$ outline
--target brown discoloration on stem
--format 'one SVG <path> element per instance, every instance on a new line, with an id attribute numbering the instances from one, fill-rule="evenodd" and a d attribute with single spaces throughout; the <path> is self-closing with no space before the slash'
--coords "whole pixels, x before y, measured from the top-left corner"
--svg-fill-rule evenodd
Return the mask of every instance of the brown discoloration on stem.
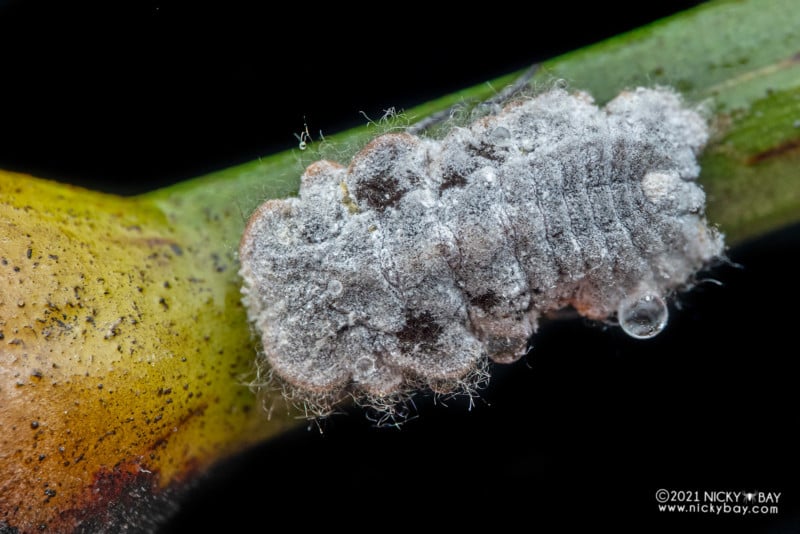
<path id="1" fill-rule="evenodd" d="M 795 151 L 800 150 L 800 138 L 796 138 L 788 141 L 782 144 L 761 152 L 754 154 L 747 158 L 746 163 L 749 165 L 754 165 L 770 159 L 787 155 Z"/>

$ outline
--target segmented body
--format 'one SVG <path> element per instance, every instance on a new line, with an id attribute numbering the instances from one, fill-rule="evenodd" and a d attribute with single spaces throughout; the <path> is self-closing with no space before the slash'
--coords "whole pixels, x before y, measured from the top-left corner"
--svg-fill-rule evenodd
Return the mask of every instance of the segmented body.
<path id="1" fill-rule="evenodd" d="M 640 89 L 622 94 L 601 109 L 584 93 L 571 94 L 559 89 L 508 104 L 500 113 L 452 130 L 441 140 L 423 139 L 407 134 L 388 134 L 372 140 L 346 167 L 322 160 L 306 169 L 298 198 L 267 201 L 251 218 L 240 247 L 245 298 L 249 314 L 261 336 L 265 356 L 273 370 L 300 395 L 329 406 L 344 395 L 384 397 L 425 385 L 441 392 L 455 388 L 487 357 L 502 363 L 521 357 L 541 315 L 570 305 L 590 319 L 607 319 L 632 302 L 655 302 L 691 281 L 693 274 L 723 252 L 723 239 L 704 219 L 704 191 L 693 181 L 700 171 L 695 158 L 709 136 L 704 118 L 669 89 Z"/>

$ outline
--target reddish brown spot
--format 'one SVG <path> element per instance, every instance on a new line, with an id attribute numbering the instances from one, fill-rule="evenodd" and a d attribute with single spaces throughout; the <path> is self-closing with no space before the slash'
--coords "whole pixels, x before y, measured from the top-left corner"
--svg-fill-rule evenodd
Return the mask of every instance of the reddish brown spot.
<path id="1" fill-rule="evenodd" d="M 321 160 L 313 163 L 308 166 L 305 170 L 304 174 L 307 176 L 312 177 L 330 170 L 339 169 L 344 167 L 341 164 L 327 160 Z"/>
<path id="2" fill-rule="evenodd" d="M 745 162 L 749 165 L 757 164 L 769 159 L 787 154 L 799 149 L 800 149 L 800 139 L 792 139 L 780 145 L 768 149 L 750 156 Z"/>
<path id="3" fill-rule="evenodd" d="M 187 486 L 179 481 L 163 488 L 159 486 L 159 472 L 150 470 L 138 461 L 126 461 L 111 467 L 103 468 L 94 475 L 92 483 L 87 489 L 81 502 L 83 506 L 62 512 L 56 521 L 49 525 L 49 530 L 58 531 L 62 529 L 71 531 L 92 532 L 121 532 L 129 529 L 140 531 L 154 531 L 165 518 L 173 514 L 177 507 L 178 497 Z"/>

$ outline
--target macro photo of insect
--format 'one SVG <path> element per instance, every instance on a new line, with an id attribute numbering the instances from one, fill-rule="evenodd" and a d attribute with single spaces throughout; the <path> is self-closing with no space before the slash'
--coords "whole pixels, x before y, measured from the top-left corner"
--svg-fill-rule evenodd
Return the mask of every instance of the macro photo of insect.
<path id="1" fill-rule="evenodd" d="M 0 0 L 0 534 L 244 532 L 291 529 L 587 531 L 800 533 L 800 468 L 793 303 L 800 301 L 794 256 L 800 244 L 800 14 L 796 0 L 752 0 L 454 5 L 377 4 L 353 8 L 339 3 Z"/>

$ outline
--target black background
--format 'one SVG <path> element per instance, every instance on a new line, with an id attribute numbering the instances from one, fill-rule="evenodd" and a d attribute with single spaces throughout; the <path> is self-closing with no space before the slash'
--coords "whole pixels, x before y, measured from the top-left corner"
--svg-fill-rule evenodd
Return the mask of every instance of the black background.
<path id="1" fill-rule="evenodd" d="M 560 5 L 515 7 L 488 4 L 434 13 L 430 5 L 409 3 L 375 4 L 367 10 L 346 12 L 339 2 L 313 7 L 303 2 L 282 3 L 279 10 L 272 2 L 221 1 L 216 3 L 111 0 L 91 2 L 27 0 L 7 3 L 0 11 L 0 167 L 109 191 L 135 194 L 297 145 L 293 134 L 302 130 L 305 118 L 312 132 L 332 133 L 365 122 L 360 111 L 379 118 L 387 108 L 405 109 L 640 25 L 698 2 L 661 2 L 631 11 L 620 2 L 579 7 L 567 1 Z"/>
<path id="2" fill-rule="evenodd" d="M 800 532 L 800 476 L 796 334 L 797 320 L 791 306 L 800 300 L 800 290 L 790 252 L 800 250 L 800 225 L 733 250 L 730 258 L 741 266 L 718 266 L 710 275 L 725 285 L 706 282 L 678 299 L 681 310 L 672 307 L 668 329 L 652 340 L 637 342 L 615 328 L 603 328 L 578 320 L 545 324 L 534 338 L 532 354 L 512 366 L 493 366 L 491 383 L 470 412 L 465 401 L 434 404 L 430 398 L 417 398 L 417 417 L 399 429 L 373 428 L 358 409 L 324 422 L 322 435 L 314 428 L 300 428 L 219 466 L 188 500 L 169 532 L 200 528 L 222 531 L 274 525 L 269 513 L 278 512 L 297 528 L 326 528 L 330 523 L 362 531 L 383 531 L 388 528 L 430 531 L 434 529 L 542 532 L 750 532 L 784 534 Z M 665 513 L 657 511 L 655 493 L 660 489 L 703 491 L 782 491 L 779 515 L 768 518 Z"/>
<path id="3" fill-rule="evenodd" d="M 800 301 L 792 253 L 800 244 L 800 229 L 795 228 L 730 252 L 741 267 L 721 266 L 709 274 L 724 285 L 706 283 L 680 298 L 667 330 L 653 341 L 635 341 L 618 331 L 577 320 L 543 325 L 530 356 L 514 365 L 494 368 L 491 384 L 470 412 L 463 400 L 437 404 L 425 397 L 417 398 L 417 416 L 399 429 L 374 429 L 357 409 L 324 422 L 324 434 L 299 428 L 216 468 L 183 503 L 182 511 L 164 531 L 264 531 L 279 528 L 276 516 L 302 530 L 339 524 L 346 530 L 462 528 L 482 525 L 533 532 L 568 531 L 630 526 L 640 532 L 667 530 L 797 532 L 800 496 L 795 312 L 782 311 Z M 145 191 L 296 145 L 293 135 L 307 121 L 312 131 L 334 132 L 364 122 L 359 110 L 374 117 L 390 106 L 402 109 L 637 26 L 695 3 L 670 2 L 631 9 L 610 1 L 584 8 L 565 2 L 545 8 L 496 3 L 435 15 L 431 5 L 377 4 L 368 11 L 345 13 L 339 4 L 251 7 L 243 3 L 99 2 L 31 1 L 0 4 L 0 167 L 128 195 Z M 658 488 L 682 490 L 754 490 L 783 492 L 781 512 L 774 520 L 657 513 L 654 495 Z"/>

